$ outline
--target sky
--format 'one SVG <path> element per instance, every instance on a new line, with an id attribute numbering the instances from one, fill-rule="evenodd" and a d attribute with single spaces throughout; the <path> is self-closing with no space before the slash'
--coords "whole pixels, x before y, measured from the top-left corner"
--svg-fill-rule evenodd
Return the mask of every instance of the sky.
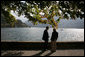
<path id="1" fill-rule="evenodd" d="M 15 14 L 12 10 L 11 13 L 14 17 L 15 15 L 15 18 L 21 20 L 23 23 L 28 20 L 28 19 L 23 16 L 25 15 L 23 15 L 19 17 L 18 18 L 16 11 Z"/>
<path id="2" fill-rule="evenodd" d="M 77 18 L 76 20 L 72 20 L 72 19 L 69 20 L 65 19 L 61 19 L 59 24 L 57 25 L 61 28 L 84 28 L 84 19 Z M 23 16 L 25 15 L 18 17 L 16 12 L 16 15 L 12 10 L 11 13 L 12 14 L 16 17 L 15 18 L 20 20 L 24 23 L 25 23 L 30 26 L 36 26 L 40 27 L 50 25 L 48 24 L 42 24 L 34 25 L 29 21 L 28 23 L 28 19 Z M 57 19 L 57 17 L 54 17 L 54 19 Z M 46 19 L 45 17 L 44 19 Z"/>

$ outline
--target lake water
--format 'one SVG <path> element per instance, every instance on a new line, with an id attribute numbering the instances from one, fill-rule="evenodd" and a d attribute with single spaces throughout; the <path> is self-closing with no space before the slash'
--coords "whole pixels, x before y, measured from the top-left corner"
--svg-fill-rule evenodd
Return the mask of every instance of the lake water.
<path id="1" fill-rule="evenodd" d="M 46 28 L 33 27 L 31 28 L 1 28 L 1 41 L 39 41 L 39 42 L 44 40 L 42 40 L 43 32 L 45 29 Z M 59 36 L 57 41 L 62 41 L 60 42 L 65 41 L 84 41 L 84 29 L 68 28 L 60 28 L 57 30 L 59 34 Z M 50 38 L 51 38 L 52 31 L 53 31 L 51 27 L 48 31 Z"/>

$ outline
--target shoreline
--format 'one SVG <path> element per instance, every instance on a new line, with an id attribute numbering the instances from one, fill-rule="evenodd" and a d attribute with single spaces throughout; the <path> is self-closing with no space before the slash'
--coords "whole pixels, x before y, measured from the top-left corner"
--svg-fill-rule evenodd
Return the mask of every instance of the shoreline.
<path id="1" fill-rule="evenodd" d="M 44 27 L 0 27 L 3 28 L 46 28 Z M 61 28 L 61 27 L 57 29 L 85 29 L 83 28 L 63 28 L 65 27 Z M 48 27 L 51 28 L 53 27 Z"/>
<path id="2" fill-rule="evenodd" d="M 45 42 L 43 41 L 21 41 L 9 40 L 1 40 L 1 42 L 29 42 L 27 43 L 35 42 L 33 43 Z M 62 43 L 73 42 L 85 42 L 83 41 L 56 41 L 56 43 Z M 51 42 L 50 40 L 49 43 Z"/>

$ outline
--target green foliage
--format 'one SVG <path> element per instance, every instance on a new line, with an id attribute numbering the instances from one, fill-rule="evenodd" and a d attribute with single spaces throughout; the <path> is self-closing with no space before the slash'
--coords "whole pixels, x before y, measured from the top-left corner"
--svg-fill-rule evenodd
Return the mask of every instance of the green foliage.
<path id="1" fill-rule="evenodd" d="M 64 18 L 69 19 L 68 15 L 66 14 L 65 13 Z"/>
<path id="2" fill-rule="evenodd" d="M 79 17 L 82 19 L 83 17 L 84 19 L 84 14 L 81 13 L 84 13 L 84 1 L 58 1 L 60 2 L 52 1 L 23 1 L 25 2 L 17 1 L 1 1 L 1 8 L 2 14 L 6 17 L 6 21 L 11 24 L 11 23 L 15 22 L 15 17 L 14 19 L 13 15 L 10 14 L 10 12 L 12 9 L 15 13 L 15 11 L 18 12 L 18 16 L 25 15 L 25 17 L 29 19 L 29 21 L 32 21 L 36 26 L 37 22 L 43 23 L 47 24 L 45 23 L 48 23 L 52 25 L 56 25 L 55 21 L 53 19 L 54 16 L 56 16 L 60 18 L 56 20 L 58 22 L 58 24 L 61 18 L 62 17 L 64 17 L 61 19 L 65 19 L 63 18 L 68 19 L 70 19 L 68 18 L 75 19 Z M 44 17 L 48 18 L 46 19 L 48 20 L 44 20 L 40 19 L 42 18 L 40 14 L 38 13 L 43 12 L 44 13 Z M 30 13 L 33 15 L 32 17 L 30 14 Z M 60 9 L 61 13 L 59 11 Z M 49 22 L 46 21 L 49 20 Z"/>
<path id="3" fill-rule="evenodd" d="M 56 21 L 58 24 L 60 21 L 60 19 L 62 19 L 60 16 Z"/>

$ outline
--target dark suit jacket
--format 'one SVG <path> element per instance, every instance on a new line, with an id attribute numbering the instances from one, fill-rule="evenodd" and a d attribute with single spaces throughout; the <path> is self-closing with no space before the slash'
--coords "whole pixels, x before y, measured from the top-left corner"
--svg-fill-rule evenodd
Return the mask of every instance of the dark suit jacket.
<path id="1" fill-rule="evenodd" d="M 52 32 L 51 41 L 57 40 L 58 36 L 58 32 L 54 31 L 56 32 Z"/>
<path id="2" fill-rule="evenodd" d="M 48 31 L 46 30 L 45 29 L 43 35 L 42 40 L 47 41 L 48 41 L 49 35 L 48 36 Z"/>

